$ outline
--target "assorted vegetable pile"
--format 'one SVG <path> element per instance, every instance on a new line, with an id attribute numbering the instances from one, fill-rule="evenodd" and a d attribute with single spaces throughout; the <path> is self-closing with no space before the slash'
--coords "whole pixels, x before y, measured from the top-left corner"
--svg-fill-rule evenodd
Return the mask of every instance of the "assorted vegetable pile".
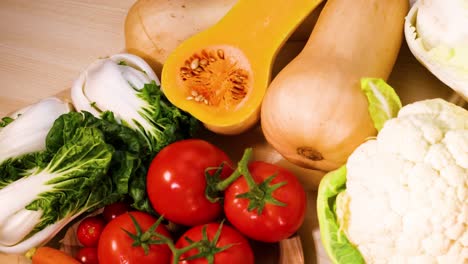
<path id="1" fill-rule="evenodd" d="M 86 71 L 83 75 L 88 80 L 86 88 L 95 88 L 89 94 L 95 95 L 87 105 L 73 96 L 74 107 L 84 110 L 80 112 L 71 111 L 70 105 L 55 98 L 45 99 L 3 119 L 0 135 L 2 158 L 0 165 L 1 180 L 0 201 L 2 205 L 0 251 L 10 253 L 22 253 L 49 240 L 71 221 L 82 214 L 129 196 L 135 209 L 154 213 L 146 194 L 146 172 L 153 156 L 163 147 L 178 140 L 190 137 L 196 131 L 197 121 L 189 115 L 181 111 L 169 103 L 154 80 L 143 78 L 149 76 L 157 78 L 148 65 L 135 55 L 120 54 L 113 57 L 119 59 L 119 70 L 99 79 L 99 74 L 108 70 L 105 66 L 92 64 L 93 71 Z M 125 108 L 123 103 L 110 111 L 106 108 L 109 96 L 116 93 L 105 90 L 110 86 L 115 88 L 119 81 L 128 85 L 129 93 L 134 95 L 134 100 Z M 131 100 L 128 94 L 114 98 Z M 132 80 L 132 87 L 124 78 Z M 96 85 L 91 80 L 101 80 Z M 76 83 L 72 93 L 76 93 Z M 93 72 L 97 77 L 93 79 Z"/>
<path id="2" fill-rule="evenodd" d="M 247 147 L 237 162 L 230 152 L 207 139 L 206 134 L 213 131 L 227 141 L 259 124 L 266 140 L 275 150 L 275 154 L 314 177 L 321 174 L 316 206 L 323 246 L 333 263 L 467 263 L 468 256 L 468 110 L 440 98 L 423 100 L 403 105 L 396 91 L 387 83 L 404 38 L 414 56 L 431 72 L 465 99 L 468 95 L 468 59 L 467 3 L 461 0 L 406 1 L 330 0 L 319 6 L 322 1 L 193 1 L 136 1 L 129 11 L 125 25 L 127 52 L 97 59 L 78 76 L 71 89 L 71 104 L 56 98 L 48 98 L 0 119 L 0 252 L 27 255 L 35 263 L 246 263 L 255 263 L 252 242 L 276 243 L 296 235 L 306 216 L 306 187 L 290 169 L 270 161 L 254 159 L 254 148 Z M 301 52 L 274 77 L 271 70 L 278 52 L 295 30 L 292 39 L 307 40 Z M 74 256 L 47 246 L 47 242 L 73 223 L 72 232 L 81 246 Z M 297 30 L 303 21 L 312 31 Z M 182 18 L 176 21 L 167 17 L 167 12 Z M 308 19 L 314 13 L 319 14 L 318 21 Z"/>
<path id="3" fill-rule="evenodd" d="M 227 154 L 207 141 L 199 139 L 187 139 L 170 144 L 157 154 L 151 163 L 147 178 L 147 188 L 151 204 L 162 217 L 157 218 L 153 215 L 133 209 L 128 203 L 120 202 L 108 205 L 99 214 L 87 217 L 81 221 L 76 229 L 76 236 L 82 246 L 76 256 L 83 263 L 97 263 L 96 258 L 101 263 L 117 263 L 121 261 L 132 263 L 191 263 L 190 258 L 197 262 L 205 259 L 210 263 L 224 263 L 225 259 L 231 259 L 237 263 L 242 260 L 248 263 L 254 263 L 253 251 L 249 240 L 268 242 L 276 242 L 288 238 L 297 231 L 305 217 L 306 194 L 294 175 L 284 169 L 269 163 L 257 161 L 249 162 L 252 153 L 252 149 L 247 149 L 237 168 L 234 168 Z M 164 220 L 169 220 L 171 225 L 162 225 Z"/>

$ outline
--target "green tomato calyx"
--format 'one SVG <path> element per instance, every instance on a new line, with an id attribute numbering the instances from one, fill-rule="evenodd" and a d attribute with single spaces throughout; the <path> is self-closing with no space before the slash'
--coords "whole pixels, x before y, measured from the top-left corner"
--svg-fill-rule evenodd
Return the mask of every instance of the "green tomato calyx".
<path id="1" fill-rule="evenodd" d="M 238 165 L 237 171 L 244 177 L 249 187 L 249 191 L 238 195 L 237 194 L 236 198 L 249 199 L 248 211 L 252 211 L 257 210 L 257 214 L 261 215 L 263 211 L 266 204 L 271 204 L 279 206 L 286 206 L 286 204 L 280 201 L 273 197 L 273 192 L 288 183 L 285 181 L 274 184 L 271 184 L 274 179 L 277 175 L 276 173 L 270 176 L 261 183 L 256 183 L 253 178 L 249 170 L 248 165 L 250 159 L 252 155 L 252 148 L 245 149 L 245 151 L 243 156 Z"/>
<path id="2" fill-rule="evenodd" d="M 163 217 L 159 217 L 157 221 L 147 230 L 143 232 L 141 227 L 131 213 L 128 213 L 135 227 L 136 234 L 122 228 L 122 230 L 130 236 L 133 240 L 132 247 L 142 247 L 146 256 L 149 254 L 149 249 L 150 245 L 158 245 L 167 244 L 170 240 L 170 239 L 161 234 L 159 234 L 156 230 L 163 220 Z"/>

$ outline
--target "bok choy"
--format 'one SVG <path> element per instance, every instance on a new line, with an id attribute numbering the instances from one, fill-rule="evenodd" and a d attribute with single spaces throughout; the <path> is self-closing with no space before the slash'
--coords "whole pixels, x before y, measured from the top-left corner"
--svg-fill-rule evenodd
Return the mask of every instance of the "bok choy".
<path id="1" fill-rule="evenodd" d="M 167 145 L 177 140 L 191 137 L 198 126 L 197 120 L 171 104 L 160 90 L 159 81 L 148 65 L 141 58 L 128 54 L 119 54 L 107 59 L 102 59 L 90 66 L 75 83 L 72 90 L 72 99 L 76 110 L 81 112 L 71 112 L 68 105 L 56 99 L 45 100 L 40 104 L 31 106 L 0 120 L 0 252 L 13 253 L 23 253 L 48 241 L 66 225 L 81 214 L 99 208 L 128 196 L 133 199 L 132 207 L 138 210 L 155 213 L 146 196 L 146 175 L 149 164 L 156 153 Z"/>
<path id="2" fill-rule="evenodd" d="M 74 115 L 85 116 L 75 112 L 71 112 L 68 104 L 56 98 L 48 98 L 21 110 L 8 117 L 3 118 L 0 134 L 0 209 L 0 251 L 10 253 L 21 253 L 48 240 L 75 217 L 88 210 L 101 206 L 117 196 L 113 195 L 115 188 L 110 177 L 106 175 L 109 169 L 115 150 L 111 144 L 106 143 L 103 132 L 98 128 L 84 125 L 76 126 L 70 131 L 70 121 L 66 127 L 60 125 L 65 117 Z"/>
<path id="3" fill-rule="evenodd" d="M 142 159 L 148 152 L 138 133 L 118 123 L 110 112 L 103 114 L 103 118 L 97 118 L 87 112 L 68 112 L 68 106 L 61 108 L 58 100 L 53 99 L 42 101 L 2 120 L 0 134 L 0 149 L 3 154 L 3 160 L 0 164 L 0 252 L 13 253 L 21 253 L 46 242 L 62 229 L 65 225 L 84 212 L 93 210 L 120 199 L 131 192 L 139 195 L 134 200 L 135 208 L 147 211 L 151 210 L 141 186 L 140 177 L 146 173 Z M 59 109 L 64 111 L 50 111 Z"/>
<path id="4" fill-rule="evenodd" d="M 71 93 L 73 103 L 79 111 L 87 111 L 98 117 L 108 111 L 112 112 L 118 122 L 138 132 L 145 141 L 151 153 L 155 153 L 170 143 L 188 136 L 198 127 L 196 119 L 171 104 L 160 89 L 160 82 L 150 66 L 140 57 L 130 54 L 117 54 L 107 58 L 98 60 L 91 64 L 79 77 L 74 83 Z"/>
<path id="5" fill-rule="evenodd" d="M 57 147 L 57 144 L 46 144 L 46 150 L 27 155 L 13 162 L 2 164 L 0 199 L 0 251 L 8 253 L 22 253 L 48 240 L 60 230 L 65 225 L 83 212 L 104 205 L 108 199 L 112 197 L 113 187 L 111 178 L 106 175 L 111 163 L 114 148 L 105 142 L 103 133 L 95 127 L 81 127 L 61 139 L 63 144 L 55 150 L 51 146 Z M 54 142 L 48 138 L 46 142 Z"/>

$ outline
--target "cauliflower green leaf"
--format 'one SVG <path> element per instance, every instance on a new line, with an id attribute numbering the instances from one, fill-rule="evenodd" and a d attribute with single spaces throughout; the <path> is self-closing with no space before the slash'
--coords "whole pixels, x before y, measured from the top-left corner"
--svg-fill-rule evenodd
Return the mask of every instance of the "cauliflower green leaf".
<path id="1" fill-rule="evenodd" d="M 383 80 L 376 78 L 361 78 L 361 88 L 367 97 L 369 105 L 369 112 L 373 121 L 375 128 L 379 131 L 381 130 L 385 122 L 390 119 L 397 116 L 398 112 L 401 108 L 402 104 L 397 94 L 394 89 Z"/>
<path id="2" fill-rule="evenodd" d="M 358 249 L 350 243 L 340 226 L 336 212 L 336 204 L 338 195 L 346 189 L 346 167 L 344 165 L 338 169 L 327 174 L 322 180 L 319 186 L 317 201 L 317 212 L 320 228 L 322 243 L 333 263 L 361 264 L 365 263 L 363 258 Z"/>

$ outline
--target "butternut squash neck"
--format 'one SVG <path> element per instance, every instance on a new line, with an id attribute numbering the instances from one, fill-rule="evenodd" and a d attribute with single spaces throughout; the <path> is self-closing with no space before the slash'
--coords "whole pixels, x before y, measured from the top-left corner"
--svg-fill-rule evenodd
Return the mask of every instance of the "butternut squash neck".
<path id="1" fill-rule="evenodd" d="M 246 53 L 256 54 L 254 55 L 264 54 L 264 58 L 274 58 L 278 49 L 286 42 L 288 38 L 300 24 L 323 0 L 311 0 L 307 1 L 299 0 L 239 0 L 220 22 L 213 27 L 211 31 L 211 36 L 224 44 L 232 44 L 236 46 Z"/>
<path id="2" fill-rule="evenodd" d="M 402 0 L 383 1 L 377 0 L 356 0 L 343 4 L 341 1 L 331 0 L 326 4 L 302 53 L 306 56 L 311 57 L 318 57 L 325 58 L 330 57 L 337 58 L 352 65 L 353 68 L 358 69 L 362 77 L 376 77 L 387 79 L 392 69 L 396 59 L 395 54 L 398 54 L 403 36 L 403 27 L 402 22 L 394 17 L 405 17 L 408 7 L 408 1 Z M 381 36 L 394 36 L 394 41 L 388 41 L 388 38 Z M 390 63 L 376 63 L 379 61 L 392 62 Z M 352 23 L 346 23 L 343 21 L 352 21 Z M 360 11 L 355 12 L 353 8 Z M 336 31 L 329 29 L 340 29 Z M 370 27 L 378 30 L 371 30 Z M 372 22 L 371 26 L 367 25 Z"/>

